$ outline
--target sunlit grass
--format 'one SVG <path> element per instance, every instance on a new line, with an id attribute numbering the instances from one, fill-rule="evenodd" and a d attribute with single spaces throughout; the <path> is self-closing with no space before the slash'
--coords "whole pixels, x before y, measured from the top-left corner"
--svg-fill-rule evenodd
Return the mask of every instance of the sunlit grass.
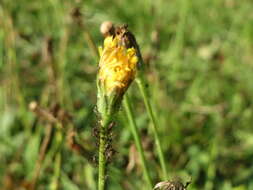
<path id="1" fill-rule="evenodd" d="M 96 86 L 97 60 L 93 46 L 90 42 L 90 36 L 97 47 L 103 40 L 98 28 L 103 20 L 110 20 L 116 23 L 127 23 L 137 38 L 147 67 L 145 74 L 148 84 L 149 98 L 157 123 L 157 131 L 165 159 L 169 180 L 174 176 L 181 177 L 184 183 L 191 178 L 193 179 L 187 190 L 210 189 L 230 190 L 237 189 L 252 189 L 252 124 L 253 120 L 252 105 L 253 96 L 252 63 L 252 37 L 253 29 L 252 0 L 238 1 L 234 0 L 218 1 L 199 0 L 195 1 L 86 1 L 35 1 L 21 0 L 17 1 L 3 0 L 0 4 L 0 161 L 0 186 L 6 189 L 30 188 L 33 183 L 42 143 L 47 135 L 48 126 L 53 125 L 52 134 L 42 162 L 40 174 L 36 182 L 36 189 L 59 189 L 63 190 L 96 189 L 97 179 L 97 161 L 88 161 L 84 155 L 69 146 L 67 135 L 72 128 L 78 133 L 77 143 L 97 157 L 97 140 L 93 129 L 97 127 L 94 106 L 96 102 Z M 134 168 L 128 167 L 130 158 L 135 158 L 136 148 L 129 149 L 135 143 L 124 111 L 121 108 L 113 134 L 114 138 L 112 144 L 117 152 L 109 166 L 108 184 L 111 189 L 142 189 L 148 183 L 143 177 L 143 168 L 138 158 L 133 160 Z M 163 176 L 152 132 L 152 124 L 137 85 L 133 84 L 128 93 L 130 97 L 139 134 L 141 138 L 148 167 L 153 183 L 161 182 Z M 28 106 L 33 99 L 44 109 L 60 120 L 60 117 L 54 109 L 56 104 L 72 116 L 71 124 L 67 124 L 63 130 L 47 120 L 29 111 Z"/>

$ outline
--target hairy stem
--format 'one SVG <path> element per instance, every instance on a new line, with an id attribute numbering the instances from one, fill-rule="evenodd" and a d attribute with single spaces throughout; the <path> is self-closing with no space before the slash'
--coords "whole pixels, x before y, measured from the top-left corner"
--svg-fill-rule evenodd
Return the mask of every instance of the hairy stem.
<path id="1" fill-rule="evenodd" d="M 132 109 L 128 95 L 126 94 L 124 98 L 124 102 L 123 102 L 125 110 L 126 110 L 127 117 L 129 121 L 130 127 L 131 132 L 134 138 L 135 144 L 139 153 L 141 162 L 143 168 L 145 180 L 146 180 L 150 190 L 151 188 L 152 190 L 152 183 L 151 179 L 146 162 L 145 156 L 144 155 L 144 151 L 141 143 L 141 139 L 137 130 L 137 126 L 136 122 L 134 118 Z"/>
<path id="2" fill-rule="evenodd" d="M 105 189 L 105 185 L 106 167 L 106 160 L 105 156 L 106 146 L 107 132 L 107 128 L 110 122 L 110 116 L 109 116 L 105 114 L 102 116 L 100 129 L 99 142 L 99 166 L 98 183 L 98 190 L 103 190 Z"/>

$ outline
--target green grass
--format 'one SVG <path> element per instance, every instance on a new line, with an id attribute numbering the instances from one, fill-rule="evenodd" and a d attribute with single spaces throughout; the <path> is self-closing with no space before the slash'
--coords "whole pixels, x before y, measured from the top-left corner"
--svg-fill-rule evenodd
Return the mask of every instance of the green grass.
<path id="1" fill-rule="evenodd" d="M 67 135 L 74 125 L 78 134 L 78 142 L 87 148 L 93 155 L 97 156 L 96 138 L 92 131 L 97 125 L 97 119 L 94 112 L 97 91 L 96 86 L 97 59 L 94 54 L 94 50 L 89 40 L 90 35 L 98 47 L 104 42 L 99 30 L 100 23 L 106 20 L 110 20 L 116 23 L 128 23 L 131 31 L 135 34 L 147 65 L 146 76 L 149 82 L 149 97 L 159 126 L 158 131 L 167 166 L 169 178 L 180 177 L 184 183 L 192 177 L 192 183 L 188 189 L 193 190 L 205 189 L 234 190 L 249 190 L 253 188 L 253 166 L 252 162 L 253 132 L 253 62 L 253 4 L 251 0 L 238 1 L 234 0 L 203 0 L 187 1 L 183 0 L 165 1 L 118 1 L 114 0 L 78 1 L 42 0 L 38 1 L 18 0 L 20 1 L 2 0 L 0 4 L 0 187 L 4 190 L 26 188 L 33 183 L 36 170 L 36 162 L 39 158 L 41 147 L 49 126 L 53 127 L 51 137 L 42 162 L 36 190 L 45 189 L 75 190 L 80 189 L 95 190 L 97 182 L 97 161 L 90 161 L 69 148 Z M 120 111 L 113 134 L 114 139 L 112 143 L 117 152 L 109 166 L 108 179 L 110 189 L 116 190 L 127 189 L 144 189 L 146 181 L 142 178 L 143 171 L 139 160 L 132 170 L 126 168 L 129 162 L 129 148 L 135 143 L 124 111 Z M 138 130 L 145 145 L 144 148 L 152 181 L 159 182 L 162 178 L 162 173 L 150 126 L 151 124 L 141 94 L 135 84 L 128 90 Z M 73 116 L 73 123 L 67 124 L 63 130 L 28 110 L 28 104 L 35 99 L 43 109 L 50 110 L 57 103 Z M 82 13 L 81 17 L 74 17 L 73 13 L 77 8 Z M 78 18 L 82 20 L 82 25 L 78 24 Z"/>

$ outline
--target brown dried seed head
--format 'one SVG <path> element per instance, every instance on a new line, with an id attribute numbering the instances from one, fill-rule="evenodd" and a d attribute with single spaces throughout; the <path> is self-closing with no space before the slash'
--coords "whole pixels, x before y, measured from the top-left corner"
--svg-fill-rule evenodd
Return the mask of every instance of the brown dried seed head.
<path id="1" fill-rule="evenodd" d="M 153 190 L 186 190 L 186 189 L 188 185 L 188 183 L 185 187 L 181 182 L 177 181 L 163 181 L 158 183 L 157 183 L 154 188 Z"/>

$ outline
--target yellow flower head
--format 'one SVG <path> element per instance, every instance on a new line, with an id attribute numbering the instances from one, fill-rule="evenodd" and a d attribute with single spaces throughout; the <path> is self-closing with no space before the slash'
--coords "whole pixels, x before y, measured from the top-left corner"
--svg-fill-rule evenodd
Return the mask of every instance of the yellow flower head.
<path id="1" fill-rule="evenodd" d="M 120 27 L 116 27 L 105 39 L 103 48 L 99 49 L 100 54 L 99 69 L 97 77 L 98 96 L 97 107 L 98 112 L 102 115 L 106 114 L 109 115 L 113 114 L 117 112 L 119 108 L 124 94 L 135 77 L 137 68 L 137 64 L 139 56 L 138 48 L 134 37 L 127 28 L 127 26 Z"/>
<path id="2" fill-rule="evenodd" d="M 123 95 L 135 77 L 138 58 L 136 54 L 136 50 L 133 48 L 127 48 L 120 36 L 116 35 L 115 37 L 111 36 L 106 37 L 104 41 L 104 48 L 100 50 L 100 54 L 99 69 L 98 78 L 104 90 L 106 95 L 108 95 L 115 91 Z"/>

